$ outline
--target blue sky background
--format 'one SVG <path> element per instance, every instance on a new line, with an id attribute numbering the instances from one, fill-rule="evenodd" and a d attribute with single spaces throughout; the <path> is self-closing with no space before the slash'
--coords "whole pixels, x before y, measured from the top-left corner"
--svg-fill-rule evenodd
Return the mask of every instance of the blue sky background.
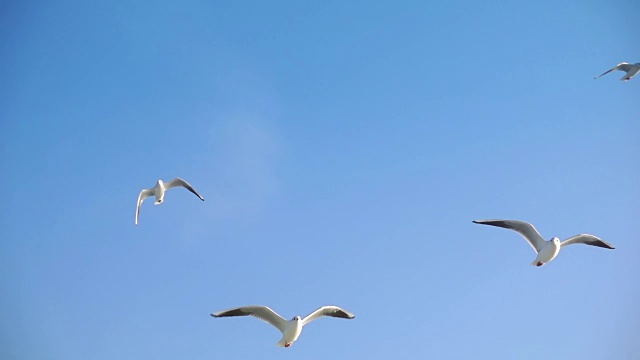
<path id="1" fill-rule="evenodd" d="M 621 83 L 622 72 L 592 79 L 621 61 L 639 62 L 637 1 L 569 1 L 503 2 L 289 1 L 108 1 L 8 1 L 0 5 L 0 106 L 3 186 L 0 225 L 0 358 L 5 359 L 475 359 L 635 359 L 640 350 L 640 242 L 637 235 L 640 185 L 640 78 Z M 209 313 L 250 303 L 268 305 L 285 317 L 304 316 L 321 305 L 334 304 L 356 313 L 356 320 L 322 319 L 308 326 L 291 349 L 276 348 L 279 332 L 254 319 L 212 319 Z M 576 245 L 565 249 L 555 261 L 539 269 L 529 265 L 536 253 L 515 233 L 470 222 L 483 217 L 532 221 L 546 239 L 590 232 L 616 245 L 616 251 Z M 171 190 L 162 206 L 142 205 L 140 225 L 134 226 L 135 203 L 140 189 L 177 176 L 187 179 L 207 200 L 202 203 L 185 190 Z"/>

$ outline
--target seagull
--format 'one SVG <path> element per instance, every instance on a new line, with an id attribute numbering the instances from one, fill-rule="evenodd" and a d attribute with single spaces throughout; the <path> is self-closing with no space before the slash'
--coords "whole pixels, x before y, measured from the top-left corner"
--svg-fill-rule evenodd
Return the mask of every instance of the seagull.
<path id="1" fill-rule="evenodd" d="M 185 188 L 194 194 L 204 202 L 204 198 L 199 194 L 196 191 L 189 183 L 184 180 L 180 178 L 174 178 L 174 179 L 165 183 L 161 180 L 158 180 L 156 184 L 153 188 L 144 189 L 140 192 L 137 203 L 136 215 L 135 219 L 135 223 L 137 226 L 139 217 L 140 207 L 145 199 L 151 196 L 155 196 L 156 201 L 153 205 L 158 205 L 163 202 L 166 190 L 176 187 L 180 186 Z"/>
<path id="2" fill-rule="evenodd" d="M 622 62 L 611 69 L 596 77 L 594 79 L 598 78 L 613 71 L 618 70 L 622 71 L 627 73 L 619 80 L 625 81 L 629 80 L 640 72 L 640 63 L 631 64 L 626 62 Z"/>
<path id="3" fill-rule="evenodd" d="M 303 319 L 299 316 L 294 317 L 288 321 L 267 306 L 245 306 L 210 314 L 214 317 L 253 316 L 270 324 L 277 328 L 283 335 L 281 339 L 276 343 L 276 346 L 283 347 L 289 347 L 295 342 L 300 335 L 303 327 L 312 321 L 324 316 L 336 317 L 338 318 L 353 319 L 355 315 L 347 311 L 336 306 L 322 306 L 308 315 Z"/>
<path id="4" fill-rule="evenodd" d="M 531 264 L 538 267 L 550 262 L 557 256 L 562 247 L 573 244 L 585 244 L 610 249 L 616 249 L 612 245 L 593 235 L 585 234 L 576 235 L 561 242 L 557 236 L 546 242 L 532 224 L 526 222 L 514 220 L 477 220 L 472 223 L 496 226 L 513 230 L 521 234 L 529 243 L 538 254 L 536 258 Z"/>

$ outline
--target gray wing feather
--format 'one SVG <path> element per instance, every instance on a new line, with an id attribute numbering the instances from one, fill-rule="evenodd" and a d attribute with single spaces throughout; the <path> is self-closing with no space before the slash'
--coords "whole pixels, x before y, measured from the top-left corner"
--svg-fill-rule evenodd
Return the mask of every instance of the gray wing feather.
<path id="1" fill-rule="evenodd" d="M 623 62 L 610 69 L 598 76 L 593 79 L 596 79 L 613 71 L 620 70 L 626 72 L 627 72 L 631 69 L 632 65 L 627 63 Z"/>
<path id="2" fill-rule="evenodd" d="M 596 79 L 605 75 L 617 69 L 615 67 L 609 70 L 594 78 L 595 79 Z"/>
<path id="3" fill-rule="evenodd" d="M 587 234 L 579 234 L 565 240 L 561 243 L 561 247 L 573 244 L 583 244 L 595 246 L 610 249 L 615 249 L 615 247 L 607 242 L 593 235 Z"/>
<path id="4" fill-rule="evenodd" d="M 625 72 L 629 72 L 633 67 L 633 65 L 628 63 L 619 63 L 614 69 L 620 70 Z"/>
<path id="5" fill-rule="evenodd" d="M 204 202 L 204 198 L 186 181 L 180 178 L 174 178 L 174 179 L 170 181 L 165 183 L 165 188 L 168 189 L 180 186 L 185 188 L 194 194 Z"/>
<path id="6" fill-rule="evenodd" d="M 311 313 L 305 317 L 302 321 L 303 326 L 311 322 L 312 321 L 324 316 L 337 317 L 337 318 L 354 319 L 355 315 L 343 309 L 336 306 L 322 306 Z"/>
<path id="7" fill-rule="evenodd" d="M 490 225 L 504 228 L 513 230 L 521 234 L 527 241 L 537 253 L 544 247 L 545 242 L 546 242 L 532 224 L 526 222 L 514 220 L 478 220 L 472 222 L 478 224 Z"/>
<path id="8" fill-rule="evenodd" d="M 153 195 L 154 195 L 154 190 L 153 188 L 151 189 L 143 189 L 140 193 L 138 198 L 137 205 L 135 220 L 135 223 L 137 226 L 138 222 L 140 209 L 141 205 L 145 199 Z"/>
<path id="9" fill-rule="evenodd" d="M 268 307 L 264 306 L 245 306 L 210 314 L 214 317 L 224 317 L 247 316 L 251 316 L 273 325 L 283 333 L 287 325 L 287 322 L 284 318 Z"/>

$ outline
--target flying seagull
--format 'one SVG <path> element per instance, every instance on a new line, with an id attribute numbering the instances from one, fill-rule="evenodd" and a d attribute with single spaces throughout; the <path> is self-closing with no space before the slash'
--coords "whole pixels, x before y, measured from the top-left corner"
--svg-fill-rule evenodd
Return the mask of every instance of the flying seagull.
<path id="1" fill-rule="evenodd" d="M 140 192 L 137 203 L 136 215 L 135 219 L 135 223 L 137 226 L 140 210 L 141 205 L 146 198 L 153 196 L 157 199 L 154 205 L 158 205 L 163 202 L 166 190 L 176 187 L 183 187 L 190 191 L 203 201 L 205 199 L 199 194 L 196 191 L 189 183 L 184 180 L 180 178 L 174 178 L 174 179 L 165 183 L 161 180 L 158 180 L 156 184 L 153 188 L 144 189 Z"/>
<path id="2" fill-rule="evenodd" d="M 622 62 L 609 70 L 598 76 L 593 79 L 596 79 L 610 72 L 617 70 L 622 71 L 626 73 L 620 80 L 624 81 L 628 81 L 633 77 L 640 72 L 640 63 L 631 64 L 626 62 Z"/>
<path id="3" fill-rule="evenodd" d="M 270 324 L 277 328 L 284 336 L 275 344 L 280 347 L 289 347 L 295 342 L 300 335 L 303 327 L 312 321 L 324 316 L 336 317 L 338 318 L 353 319 L 355 315 L 347 311 L 336 306 L 322 306 L 308 315 L 303 319 L 299 316 L 294 317 L 288 321 L 267 306 L 245 306 L 210 314 L 214 317 L 253 316 Z"/>
<path id="4" fill-rule="evenodd" d="M 616 249 L 612 245 L 602 240 L 595 236 L 587 234 L 582 234 L 576 235 L 561 242 L 557 236 L 546 242 L 532 224 L 525 222 L 514 220 L 477 220 L 472 223 L 496 226 L 513 230 L 521 234 L 531 245 L 538 255 L 531 265 L 536 266 L 541 266 L 553 260 L 558 254 L 561 248 L 568 245 L 580 243 L 610 249 Z"/>

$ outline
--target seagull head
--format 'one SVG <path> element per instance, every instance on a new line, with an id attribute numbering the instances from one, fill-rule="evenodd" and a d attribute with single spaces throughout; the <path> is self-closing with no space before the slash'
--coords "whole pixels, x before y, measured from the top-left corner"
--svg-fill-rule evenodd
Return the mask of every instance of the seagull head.
<path id="1" fill-rule="evenodd" d="M 296 316 L 291 320 L 294 321 L 300 321 L 301 319 L 301 317 L 300 316 Z"/>
<path id="2" fill-rule="evenodd" d="M 560 243 L 560 239 L 557 237 L 553 237 L 551 240 L 551 242 L 556 243 L 554 244 L 558 244 Z"/>

